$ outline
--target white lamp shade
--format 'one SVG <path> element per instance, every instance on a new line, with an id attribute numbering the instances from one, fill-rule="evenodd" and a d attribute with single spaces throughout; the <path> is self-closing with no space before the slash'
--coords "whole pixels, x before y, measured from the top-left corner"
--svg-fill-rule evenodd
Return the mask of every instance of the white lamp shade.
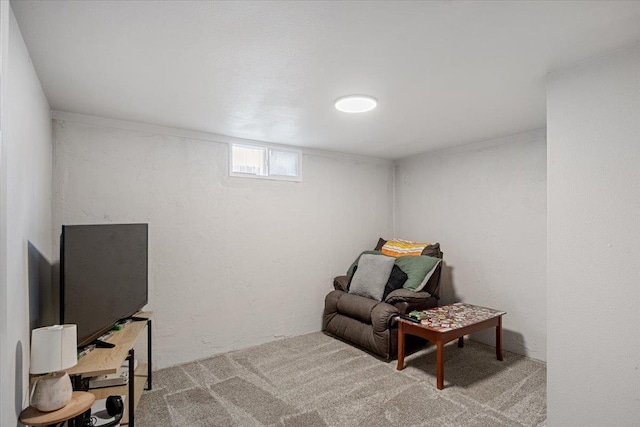
<path id="1" fill-rule="evenodd" d="M 32 330 L 30 374 L 42 374 L 60 371 L 73 367 L 77 364 L 77 328 L 75 324 L 70 324 L 66 325 L 56 325 Z"/>

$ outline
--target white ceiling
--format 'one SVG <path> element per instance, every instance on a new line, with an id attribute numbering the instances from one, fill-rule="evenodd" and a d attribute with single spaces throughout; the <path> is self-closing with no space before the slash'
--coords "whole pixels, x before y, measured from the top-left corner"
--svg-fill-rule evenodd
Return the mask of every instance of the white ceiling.
<path id="1" fill-rule="evenodd" d="M 270 142 L 392 158 L 512 134 L 545 126 L 545 75 L 554 69 L 640 41 L 640 1 L 620 2 L 254 2 L 13 1 L 12 5 L 51 107 L 56 110 L 156 124 Z M 368 94 L 378 98 L 378 109 L 359 115 L 341 113 L 333 108 L 334 99 L 350 93 Z"/>

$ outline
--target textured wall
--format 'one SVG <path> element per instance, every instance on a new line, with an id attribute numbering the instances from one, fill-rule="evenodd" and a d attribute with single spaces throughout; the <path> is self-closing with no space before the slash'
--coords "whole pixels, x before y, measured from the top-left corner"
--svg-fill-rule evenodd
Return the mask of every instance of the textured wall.
<path id="1" fill-rule="evenodd" d="M 46 274 L 39 278 L 33 262 L 45 264 L 42 271 L 50 270 L 48 263 L 51 258 L 51 218 L 52 164 L 51 119 L 49 107 L 13 14 L 8 7 L 8 2 L 2 2 L 2 88 L 1 92 L 2 164 L 1 190 L 2 202 L 1 218 L 2 224 L 2 277 L 3 295 L 0 315 L 2 347 L 0 353 L 2 390 L 0 426 L 13 426 L 17 424 L 17 418 L 22 409 L 28 405 L 28 381 L 30 321 L 29 303 L 30 285 L 36 283 L 39 279 L 48 280 L 50 275 Z"/>
<path id="2" fill-rule="evenodd" d="M 358 253 L 375 245 L 379 235 L 389 235 L 392 224 L 392 164 L 388 161 L 332 155 L 304 154 L 303 159 L 303 183 L 297 183 L 228 177 L 228 144 L 63 121 L 54 121 L 54 224 L 56 249 L 61 224 L 149 222 L 150 280 L 150 308 L 156 312 L 154 349 L 158 368 L 272 340 L 319 330 L 325 294 L 332 288 L 332 277 L 344 273 Z"/>
<path id="3" fill-rule="evenodd" d="M 550 76 L 548 87 L 548 315 L 549 364 L 548 377 L 548 418 L 550 426 L 581 425 L 640 426 L 640 336 L 637 331 L 640 320 L 640 271 L 638 264 L 640 251 L 640 44 L 631 48 L 560 71 Z"/>
<path id="4" fill-rule="evenodd" d="M 396 235 L 401 238 L 441 242 L 446 264 L 442 280 L 443 303 L 461 301 L 505 310 L 503 348 L 542 360 L 546 359 L 546 157 L 545 131 L 541 130 L 425 155 L 401 161 L 396 166 L 396 200 L 395 225 Z M 494 345 L 494 332 L 486 331 L 475 335 L 476 339 Z"/>

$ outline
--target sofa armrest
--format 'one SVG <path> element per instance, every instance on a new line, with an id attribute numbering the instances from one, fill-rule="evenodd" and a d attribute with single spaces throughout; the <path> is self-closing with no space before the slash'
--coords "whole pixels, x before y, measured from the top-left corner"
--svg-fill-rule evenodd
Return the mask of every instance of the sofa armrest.
<path id="1" fill-rule="evenodd" d="M 402 289 L 397 289 L 388 294 L 385 300 L 388 304 L 394 304 L 398 302 L 421 302 L 432 296 L 427 292 L 416 292 L 408 289 L 400 288 Z"/>
<path id="2" fill-rule="evenodd" d="M 385 331 L 391 327 L 392 322 L 399 313 L 400 315 L 398 308 L 392 305 L 384 303 L 378 303 L 373 309 L 371 313 L 371 321 L 374 331 L 379 332 Z"/>
<path id="3" fill-rule="evenodd" d="M 349 276 L 337 276 L 336 278 L 335 276 L 333 283 L 335 291 L 336 290 L 347 292 L 347 288 L 349 280 Z"/>
<path id="4" fill-rule="evenodd" d="M 338 302 L 345 293 L 339 290 L 336 290 L 329 292 L 325 298 L 325 304 L 324 313 L 325 315 L 330 314 L 334 314 L 338 312 Z"/>
<path id="5" fill-rule="evenodd" d="M 385 300 L 386 303 L 393 305 L 397 308 L 402 315 L 414 310 L 424 310 L 430 308 L 436 307 L 438 303 L 438 299 L 427 292 L 417 292 L 405 289 L 397 289 L 389 294 Z"/>

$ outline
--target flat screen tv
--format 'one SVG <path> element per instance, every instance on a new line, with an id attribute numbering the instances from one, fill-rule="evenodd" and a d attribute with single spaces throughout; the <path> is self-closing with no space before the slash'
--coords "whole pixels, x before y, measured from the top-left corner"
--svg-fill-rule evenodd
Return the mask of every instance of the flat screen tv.
<path id="1" fill-rule="evenodd" d="M 61 244 L 61 256 L 60 319 L 63 324 L 77 324 L 78 346 L 87 345 L 113 327 L 117 321 L 135 314 L 148 302 L 148 224 L 108 224 L 104 225 L 67 225 L 62 227 Z"/>

